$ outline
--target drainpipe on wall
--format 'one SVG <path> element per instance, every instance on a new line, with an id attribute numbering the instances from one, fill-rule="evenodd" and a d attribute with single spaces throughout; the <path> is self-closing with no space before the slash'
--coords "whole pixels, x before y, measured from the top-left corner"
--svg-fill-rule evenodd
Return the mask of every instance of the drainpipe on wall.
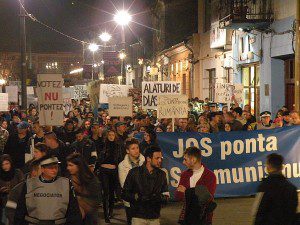
<path id="1" fill-rule="evenodd" d="M 190 82 L 190 97 L 193 98 L 194 92 L 194 63 L 195 65 L 194 59 L 195 61 L 194 56 L 194 50 L 188 45 L 186 41 L 184 41 L 185 46 L 191 53 L 191 71 L 190 75 L 191 73 Z"/>
<path id="2" fill-rule="evenodd" d="M 300 68 L 300 0 L 297 0 L 296 3 L 296 37 L 295 56 L 295 110 L 299 111 L 300 109 Z"/>

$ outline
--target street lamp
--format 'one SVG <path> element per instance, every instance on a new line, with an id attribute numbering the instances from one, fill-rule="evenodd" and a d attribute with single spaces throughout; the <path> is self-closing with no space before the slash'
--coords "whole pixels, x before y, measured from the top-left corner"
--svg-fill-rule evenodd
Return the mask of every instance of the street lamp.
<path id="1" fill-rule="evenodd" d="M 92 67 L 92 80 L 94 80 L 94 67 L 95 61 L 94 56 L 95 52 L 99 49 L 99 46 L 97 44 L 93 43 L 89 44 L 88 48 L 92 53 L 93 58 Z"/>
<path id="2" fill-rule="evenodd" d="M 92 52 L 96 52 L 99 48 L 100 47 L 96 44 L 94 43 L 90 43 L 92 44 L 89 44 L 88 49 Z"/>
<path id="3" fill-rule="evenodd" d="M 138 63 L 139 65 L 143 65 L 144 60 L 141 58 L 139 60 L 138 58 Z"/>
<path id="4" fill-rule="evenodd" d="M 132 17 L 127 11 L 123 10 L 120 11 L 118 11 L 116 15 L 114 17 L 114 21 L 118 24 L 122 26 L 128 25 L 129 23 L 130 21 L 131 23 Z"/>
<path id="5" fill-rule="evenodd" d="M 120 52 L 119 57 L 120 58 L 122 63 L 121 64 L 121 76 L 125 76 L 123 75 L 124 67 L 124 60 L 126 57 L 126 56 L 125 52 L 121 51 L 123 52 Z M 119 82 L 120 84 L 120 79 Z"/>
<path id="6" fill-rule="evenodd" d="M 122 51 L 119 55 L 119 57 L 122 61 L 123 60 L 126 58 L 126 54 L 123 52 Z"/>
<path id="7" fill-rule="evenodd" d="M 126 57 L 125 51 L 126 47 L 125 40 L 125 33 L 124 26 L 129 24 L 131 22 L 132 18 L 132 16 L 127 12 L 129 11 L 121 10 L 116 13 L 114 17 L 114 21 L 119 25 L 121 26 L 121 30 L 122 30 L 121 34 L 122 46 L 122 51 L 119 55 L 119 57 L 122 61 L 121 70 L 121 74 L 123 78 L 124 74 L 123 76 L 124 65 L 124 60 Z"/>
<path id="8" fill-rule="evenodd" d="M 104 42 L 106 42 L 111 41 L 109 40 L 113 37 L 109 34 L 110 33 L 104 32 L 100 35 L 99 34 L 99 38 Z"/>

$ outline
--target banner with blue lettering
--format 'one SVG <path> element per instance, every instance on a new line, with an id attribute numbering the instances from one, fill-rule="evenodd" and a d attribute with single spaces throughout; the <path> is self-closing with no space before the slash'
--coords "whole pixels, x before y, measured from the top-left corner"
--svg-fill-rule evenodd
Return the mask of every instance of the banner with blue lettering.
<path id="1" fill-rule="evenodd" d="M 158 133 L 158 142 L 163 151 L 164 160 L 162 164 L 168 176 L 170 192 L 173 193 L 178 185 L 181 172 L 186 169 L 182 162 L 184 150 L 188 147 L 192 146 L 196 146 L 200 148 L 202 152 L 202 161 L 205 166 L 214 172 L 217 178 L 217 186 L 216 197 L 246 196 L 255 194 L 260 180 L 267 175 L 265 171 L 265 163 L 267 155 L 273 153 L 282 154 L 285 158 L 284 174 L 295 185 L 300 189 L 300 126 L 295 126 L 291 127 L 280 128 L 269 130 L 230 132 L 222 132 L 213 134 L 191 133 Z"/>

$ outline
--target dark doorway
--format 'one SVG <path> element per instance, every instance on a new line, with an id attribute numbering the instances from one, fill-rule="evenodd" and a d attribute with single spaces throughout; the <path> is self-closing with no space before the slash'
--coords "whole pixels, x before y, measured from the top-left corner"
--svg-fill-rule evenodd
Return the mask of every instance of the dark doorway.
<path id="1" fill-rule="evenodd" d="M 291 59 L 289 59 L 285 60 L 285 103 L 289 110 L 293 110 L 294 109 L 295 99 L 295 86 L 294 88 L 295 82 L 295 59 L 293 58 Z"/>

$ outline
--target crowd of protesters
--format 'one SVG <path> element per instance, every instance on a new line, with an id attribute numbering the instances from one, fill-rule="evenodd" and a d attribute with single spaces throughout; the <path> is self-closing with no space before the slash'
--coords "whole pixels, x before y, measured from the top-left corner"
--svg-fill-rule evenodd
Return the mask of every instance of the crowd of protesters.
<path id="1" fill-rule="evenodd" d="M 24 180 L 41 176 L 40 164 L 44 174 L 48 174 L 45 169 L 49 164 L 49 157 L 55 157 L 50 164 L 60 163 L 57 173 L 61 176 L 69 178 L 73 190 L 75 194 L 81 219 L 79 223 L 76 216 L 70 214 L 67 220 L 71 224 L 97 224 L 99 219 L 98 210 L 102 203 L 105 222 L 109 223 L 113 215 L 115 201 L 124 201 L 127 218 L 127 224 L 159 224 L 160 206 L 169 198 L 166 176 L 160 169 L 163 157 L 157 141 L 157 132 L 193 132 L 210 133 L 267 129 L 286 126 L 300 125 L 300 117 L 297 111 L 289 111 L 284 105 L 277 113 L 273 120 L 270 111 L 261 112 L 258 119 L 253 115 L 250 106 L 246 105 L 242 108 L 236 105 L 229 109 L 227 105 L 220 108 L 216 103 L 201 102 L 197 99 L 191 99 L 189 103 L 190 109 L 189 118 L 178 118 L 173 124 L 171 119 L 156 119 L 156 111 L 142 112 L 133 112 L 133 117 L 110 117 L 107 110 L 100 108 L 94 113 L 86 100 L 73 101 L 73 110 L 66 114 L 62 126 L 53 127 L 40 125 L 38 111 L 33 104 L 29 108 L 26 113 L 13 106 L 9 112 L 1 112 L 0 145 L 0 181 L 1 211 L 2 224 L 22 224 L 15 220 L 21 218 L 22 207 L 18 197 L 28 190 L 18 183 Z M 207 224 L 211 224 L 212 212 L 215 207 L 212 200 L 216 187 L 216 181 L 213 173 L 201 165 L 201 153 L 196 148 L 186 150 L 185 165 L 195 174 L 188 172 L 183 174 L 176 194 L 182 201 L 184 193 L 192 199 L 195 194 L 195 190 L 187 195 L 186 189 L 195 187 L 199 183 L 207 186 L 206 192 L 210 203 L 210 211 L 203 217 L 198 217 Z M 181 224 L 193 224 L 183 220 L 188 211 L 184 208 L 181 217 Z M 134 138 L 137 133 L 142 133 L 142 140 L 138 141 Z M 194 178 L 193 184 L 188 182 Z"/>

